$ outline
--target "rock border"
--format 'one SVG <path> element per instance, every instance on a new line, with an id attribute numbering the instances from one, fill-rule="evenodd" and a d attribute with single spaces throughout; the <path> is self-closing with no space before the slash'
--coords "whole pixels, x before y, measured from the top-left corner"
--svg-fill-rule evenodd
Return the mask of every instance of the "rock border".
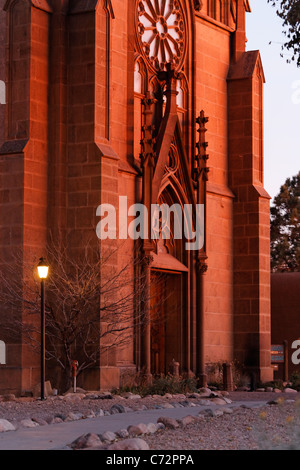
<path id="1" fill-rule="evenodd" d="M 15 431 L 20 428 L 32 428 L 50 424 L 68 422 L 84 419 L 88 419 L 120 413 L 125 413 L 135 411 L 131 407 L 126 405 L 132 400 L 136 401 L 142 399 L 140 395 L 129 392 L 119 395 L 114 395 L 109 392 L 85 391 L 79 388 L 76 393 L 69 391 L 63 395 L 48 396 L 48 400 L 64 400 L 67 402 L 74 403 L 84 400 L 99 400 L 122 399 L 124 404 L 114 403 L 109 410 L 99 409 L 96 413 L 92 410 L 85 414 L 71 411 L 65 416 L 59 413 L 54 413 L 52 418 L 47 420 L 32 416 L 31 418 L 23 419 L 16 424 L 4 419 L 0 419 L 0 432 Z M 229 393 L 225 391 L 217 391 L 210 388 L 202 388 L 198 392 L 183 394 L 178 394 L 152 395 L 147 397 L 153 399 L 153 404 L 150 408 L 142 404 L 138 409 L 139 412 L 145 409 L 161 409 L 191 407 L 197 406 L 224 405 L 228 405 L 233 402 L 227 397 Z M 134 438 L 143 433 L 141 430 L 134 430 L 134 425 L 131 430 L 120 430 L 117 439 Z M 213 410 L 209 409 L 199 412 L 211 417 L 219 416 L 225 413 L 231 413 L 232 408 L 225 407 L 221 410 Z M 22 401 L 22 398 L 18 399 L 12 394 L 0 396 L 0 402 L 9 401 Z M 151 433 L 156 432 L 164 426 L 163 420 L 158 423 L 150 423 Z M 296 389 L 286 388 L 281 392 L 286 393 L 293 392 L 297 393 Z M 279 403 L 282 398 L 270 400 L 269 404 L 272 405 Z M 166 400 L 162 403 L 154 403 L 157 398 Z M 255 391 L 266 391 L 271 392 L 270 388 L 258 389 Z M 178 426 L 188 421 L 188 416 L 184 418 L 181 424 L 177 422 Z M 271 391 L 279 393 L 276 388 Z M 144 427 L 144 433 L 146 433 L 146 428 Z M 156 424 L 161 424 L 158 428 Z"/>
<path id="2" fill-rule="evenodd" d="M 125 404 L 115 403 L 107 410 L 100 409 L 96 412 L 92 410 L 85 414 L 83 413 L 70 411 L 66 416 L 60 413 L 54 413 L 51 419 L 46 420 L 36 417 L 26 418 L 21 420 L 16 423 L 12 423 L 5 419 L 0 419 L 0 432 L 14 431 L 20 428 L 32 428 L 49 424 L 53 424 L 101 417 L 119 413 L 124 413 L 137 411 L 127 405 L 132 401 L 136 402 L 142 398 L 140 395 L 129 392 L 119 395 L 113 395 L 109 392 L 84 392 L 81 388 L 75 393 L 70 391 L 62 395 L 48 396 L 47 400 L 61 400 L 70 403 L 76 403 L 82 400 L 103 400 L 118 399 L 122 400 Z M 199 393 L 175 394 L 166 393 L 165 395 L 152 395 L 144 398 L 152 398 L 153 402 L 152 406 L 148 407 L 142 404 L 138 407 L 138 411 L 150 409 L 161 409 L 178 408 L 209 405 L 212 403 L 221 405 L 231 403 L 231 400 L 227 398 L 228 392 L 222 391 L 217 392 L 207 388 L 199 390 Z M 0 396 L 0 402 L 14 401 L 22 403 L 23 400 L 30 401 L 37 401 L 41 403 L 39 399 L 23 398 L 17 398 L 12 394 Z M 156 399 L 165 400 L 159 404 L 155 402 Z M 197 404 L 190 400 L 197 400 Z"/>

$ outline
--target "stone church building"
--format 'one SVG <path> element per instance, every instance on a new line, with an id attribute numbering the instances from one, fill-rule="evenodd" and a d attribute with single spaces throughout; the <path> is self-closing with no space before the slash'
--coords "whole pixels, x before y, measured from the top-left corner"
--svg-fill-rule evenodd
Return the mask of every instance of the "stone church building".
<path id="1" fill-rule="evenodd" d="M 15 276 L 22 287 L 24 280 L 24 267 L 32 253 L 38 258 L 44 256 L 49 233 L 67 232 L 69 249 L 81 251 L 85 234 L 91 234 L 95 244 L 99 242 L 96 232 L 98 221 L 97 208 L 104 203 L 118 207 L 120 196 L 127 197 L 128 204 L 142 204 L 150 210 L 151 204 L 190 205 L 194 225 L 197 205 L 204 208 L 202 215 L 204 221 L 203 242 L 195 250 L 186 250 L 186 239 L 176 238 L 170 227 L 170 239 L 145 237 L 138 246 L 146 293 L 153 293 L 144 301 L 145 327 L 137 330 L 125 348 L 115 348 L 114 353 L 101 356 L 95 366 L 83 374 L 81 385 L 90 390 L 118 387 L 126 373 L 143 371 L 148 378 L 156 374 L 166 374 L 173 359 L 178 362 L 180 374 L 195 374 L 201 384 L 206 385 L 208 364 L 237 361 L 263 381 L 272 379 L 270 360 L 270 329 L 269 196 L 264 188 L 263 137 L 263 88 L 265 80 L 259 51 L 246 51 L 246 16 L 251 13 L 249 0 L 0 0 L 0 81 L 5 83 L 5 98 L 0 105 L 0 270 L 18 249 L 22 254 Z M 0 391 L 19 392 L 32 389 L 39 381 L 40 366 L 38 354 L 33 354 L 21 335 L 12 341 L 0 326 L 0 339 L 5 358 L 0 365 Z M 166 321 L 157 329 L 151 319 L 151 305 L 154 297 L 160 299 L 160 314 Z M 136 245 L 129 239 L 117 255 L 116 265 L 133 254 Z M 0 325 L 5 323 L 11 312 L 3 302 L 0 306 Z M 20 320 L 27 320 L 21 304 L 18 313 Z M 45 378 L 53 380 L 53 374 L 48 367 Z M 104 239 L 99 250 L 109 243 Z"/>

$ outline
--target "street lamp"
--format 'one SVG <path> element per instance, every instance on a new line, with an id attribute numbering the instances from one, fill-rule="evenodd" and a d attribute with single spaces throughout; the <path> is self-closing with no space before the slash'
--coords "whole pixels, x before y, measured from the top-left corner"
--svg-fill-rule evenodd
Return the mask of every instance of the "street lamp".
<path id="1" fill-rule="evenodd" d="M 45 279 L 47 278 L 48 274 L 49 267 L 45 261 L 44 258 L 40 258 L 39 263 L 37 267 L 39 277 L 41 281 L 41 400 L 45 400 L 45 341 Z"/>

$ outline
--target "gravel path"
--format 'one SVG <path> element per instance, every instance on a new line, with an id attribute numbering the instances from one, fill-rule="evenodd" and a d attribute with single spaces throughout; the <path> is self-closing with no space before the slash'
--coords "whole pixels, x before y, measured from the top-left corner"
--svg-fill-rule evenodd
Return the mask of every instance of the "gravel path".
<path id="1" fill-rule="evenodd" d="M 295 448 L 300 449 L 300 393 L 248 392 L 233 392 L 226 396 L 233 402 L 225 406 L 220 406 L 218 409 L 233 408 L 233 412 L 211 417 L 207 415 L 197 418 L 190 424 L 182 425 L 176 429 L 162 429 L 151 435 L 142 435 L 143 440 L 147 442 L 151 450 L 232 450 L 288 448 Z M 120 404 L 128 410 L 140 411 L 144 409 L 152 409 L 162 405 L 161 416 L 165 416 L 163 406 L 169 403 L 183 402 L 184 396 L 160 397 L 150 397 L 131 399 L 118 396 L 111 398 L 97 399 L 86 396 L 74 399 L 74 394 L 69 400 L 64 397 L 52 397 L 42 402 L 38 400 L 26 398 L 0 402 L 0 419 L 5 419 L 16 425 L 24 419 L 44 420 L 48 423 L 53 422 L 53 417 L 61 417 L 63 421 L 70 413 L 80 413 L 85 417 L 89 417 L 100 410 L 109 411 L 113 405 Z M 251 402 L 258 401 L 267 402 L 271 400 L 278 401 L 279 398 L 279 404 L 266 405 L 255 408 L 250 408 Z M 199 404 L 199 399 L 188 397 L 189 402 Z M 198 406 L 199 412 L 203 413 L 209 406 Z M 245 402 L 242 406 L 233 407 L 234 402 Z M 187 407 L 186 416 L 190 415 Z"/>

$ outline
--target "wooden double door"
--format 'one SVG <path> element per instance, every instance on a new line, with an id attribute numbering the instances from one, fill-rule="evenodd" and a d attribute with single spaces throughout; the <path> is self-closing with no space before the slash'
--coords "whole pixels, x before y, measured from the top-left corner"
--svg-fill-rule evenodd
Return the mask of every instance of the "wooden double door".
<path id="1" fill-rule="evenodd" d="M 184 276 L 181 272 L 176 273 L 159 271 L 152 271 L 151 276 L 151 373 L 154 375 L 167 374 L 173 361 L 179 362 L 182 367 L 184 346 L 183 325 L 183 297 L 182 292 L 183 288 Z"/>

